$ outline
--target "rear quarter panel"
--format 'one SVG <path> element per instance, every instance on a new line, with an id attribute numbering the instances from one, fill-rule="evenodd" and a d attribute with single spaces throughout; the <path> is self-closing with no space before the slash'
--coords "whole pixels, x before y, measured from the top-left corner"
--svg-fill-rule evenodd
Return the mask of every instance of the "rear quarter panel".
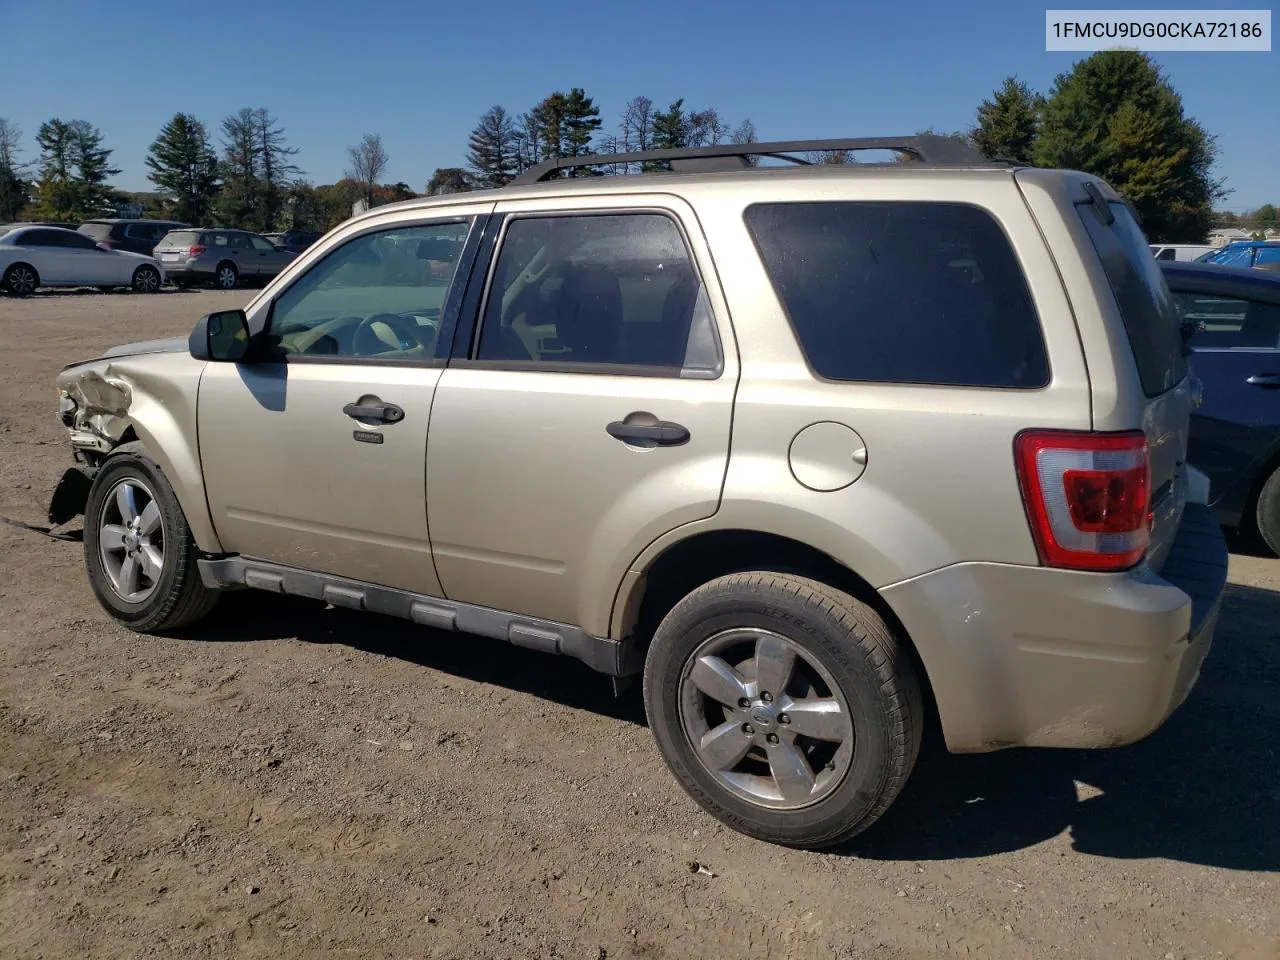
<path id="1" fill-rule="evenodd" d="M 730 184 L 711 186 L 692 198 L 722 276 L 733 278 L 724 290 L 743 364 L 722 509 L 699 528 L 752 529 L 792 537 L 824 550 L 877 588 L 953 563 L 976 560 L 1023 564 L 1038 564 L 1017 481 L 1013 452 L 1014 435 L 1028 427 L 1088 428 L 1090 417 L 1088 380 L 1071 308 L 1049 252 L 1009 172 L 995 171 L 962 176 L 940 170 L 936 175 L 831 177 L 815 192 L 813 178 L 782 180 L 775 189 L 750 195 Z M 1048 386 L 1031 391 L 823 381 L 811 373 L 745 224 L 744 211 L 751 202 L 787 200 L 962 200 L 989 212 L 1003 228 L 1022 267 L 1040 320 L 1052 370 Z M 866 444 L 868 465 L 858 480 L 841 490 L 820 493 L 801 485 L 790 471 L 788 448 L 800 429 L 820 421 L 838 421 L 856 430 Z"/>

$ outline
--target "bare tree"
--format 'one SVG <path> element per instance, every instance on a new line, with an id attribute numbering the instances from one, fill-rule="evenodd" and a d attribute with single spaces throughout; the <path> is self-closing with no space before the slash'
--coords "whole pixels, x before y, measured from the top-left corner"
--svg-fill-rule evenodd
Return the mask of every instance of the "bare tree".
<path id="1" fill-rule="evenodd" d="M 731 142 L 738 145 L 758 142 L 758 137 L 754 124 L 749 118 L 743 120 L 734 131 L 731 137 Z M 749 165 L 754 166 L 758 164 L 758 157 L 751 156 L 746 159 Z"/>
<path id="2" fill-rule="evenodd" d="M 372 208 L 376 186 L 389 164 L 389 156 L 384 147 L 379 134 L 365 134 L 359 144 L 348 148 L 350 165 L 345 172 L 346 177 L 359 183 L 368 207 Z"/>
<path id="3" fill-rule="evenodd" d="M 687 145 L 693 147 L 722 144 L 729 137 L 730 131 L 728 126 L 720 117 L 716 109 L 710 108 L 706 110 L 691 112 L 687 122 Z"/>
<path id="4" fill-rule="evenodd" d="M 653 137 L 653 118 L 654 110 L 652 101 L 649 97 L 639 96 L 632 99 L 625 107 L 620 124 L 620 146 L 622 152 L 636 152 L 651 149 Z"/>
<path id="5" fill-rule="evenodd" d="M 15 218 L 27 201 L 27 184 L 21 175 L 27 165 L 17 160 L 21 149 L 22 131 L 18 126 L 4 117 L 0 117 L 0 218 L 7 220 Z"/>

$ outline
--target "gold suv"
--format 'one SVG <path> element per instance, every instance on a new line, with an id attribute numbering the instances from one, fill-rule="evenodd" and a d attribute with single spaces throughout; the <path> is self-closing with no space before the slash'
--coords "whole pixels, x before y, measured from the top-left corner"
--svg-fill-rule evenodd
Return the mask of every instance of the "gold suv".
<path id="1" fill-rule="evenodd" d="M 60 373 L 60 411 L 78 461 L 53 496 L 54 522 L 84 513 L 87 574 L 106 612 L 139 631 L 173 630 L 206 614 L 224 588 L 251 587 L 400 616 L 434 629 L 423 641 L 448 644 L 473 633 L 576 658 L 621 681 L 641 675 L 650 725 L 668 766 L 698 804 L 738 830 L 779 843 L 818 848 L 862 831 L 891 804 L 914 766 L 925 722 L 937 723 L 951 751 L 987 751 L 1015 745 L 1091 747 L 1129 743 L 1153 731 L 1187 695 L 1208 649 L 1225 579 L 1225 544 L 1207 509 L 1204 477 L 1185 462 L 1189 417 L 1198 395 L 1170 295 L 1131 207 L 1105 183 L 1082 173 L 989 163 L 952 139 L 914 138 L 754 144 L 547 161 L 502 189 L 396 203 L 350 219 L 305 251 L 245 307 L 201 318 L 189 339 L 125 346 Z M 810 150 L 896 149 L 916 162 L 839 165 L 782 164 Z M 574 176 L 600 164 L 654 170 L 636 175 Z"/>

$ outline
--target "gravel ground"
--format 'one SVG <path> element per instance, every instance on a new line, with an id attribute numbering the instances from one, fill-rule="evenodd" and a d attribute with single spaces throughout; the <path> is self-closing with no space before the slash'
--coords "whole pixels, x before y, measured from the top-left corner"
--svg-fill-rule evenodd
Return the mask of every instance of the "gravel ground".
<path id="1" fill-rule="evenodd" d="M 615 699 L 607 681 L 573 662 L 301 601 L 245 593 L 226 598 L 212 619 L 181 639 L 137 636 L 114 625 L 95 604 L 83 573 L 81 547 L 0 524 L 0 949 L 4 957 L 491 957 L 634 958 L 721 957 L 1280 958 L 1280 560 L 1233 555 L 1230 594 L 1200 685 L 1168 725 L 1140 744 L 1108 752 L 1020 751 L 954 758 L 930 746 L 900 803 L 847 851 L 820 855 L 782 850 L 738 836 L 699 812 L 664 771 L 635 692 Z M 57 369 L 119 342 L 186 333 L 200 314 L 246 301 L 246 293 L 173 293 L 154 295 L 55 294 L 0 302 L 0 515 L 40 523 L 52 485 L 71 457 L 54 412 Z"/>

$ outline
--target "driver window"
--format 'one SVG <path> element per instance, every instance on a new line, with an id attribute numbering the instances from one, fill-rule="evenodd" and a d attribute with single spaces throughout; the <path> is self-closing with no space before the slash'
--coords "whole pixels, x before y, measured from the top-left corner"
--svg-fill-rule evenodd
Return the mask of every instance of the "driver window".
<path id="1" fill-rule="evenodd" d="M 405 225 L 357 237 L 341 245 L 311 267 L 274 301 L 268 332 L 286 358 L 331 356 L 413 362 L 436 358 L 441 313 L 471 222 L 467 220 L 425 225 Z"/>

